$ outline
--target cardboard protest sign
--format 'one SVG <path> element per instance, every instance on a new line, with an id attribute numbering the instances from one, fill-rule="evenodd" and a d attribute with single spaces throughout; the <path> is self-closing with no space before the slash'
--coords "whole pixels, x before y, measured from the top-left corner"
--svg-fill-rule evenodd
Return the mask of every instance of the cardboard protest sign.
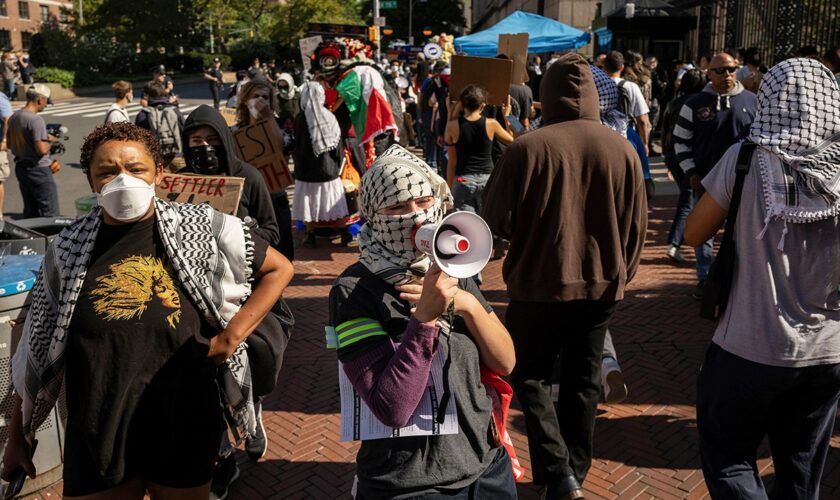
<path id="1" fill-rule="evenodd" d="M 511 80 L 511 84 L 522 84 L 528 81 L 527 66 L 529 33 L 520 33 L 518 34 L 500 34 L 498 41 L 498 53 L 506 55 L 514 62 Z"/>
<path id="2" fill-rule="evenodd" d="M 497 105 L 501 106 L 507 103 L 513 65 L 513 61 L 504 59 L 455 55 L 452 57 L 451 74 L 449 86 L 451 99 L 457 100 L 463 90 L 467 85 L 474 84 L 482 86 L 488 92 L 487 104 Z"/>
<path id="3" fill-rule="evenodd" d="M 237 144 L 237 156 L 242 160 L 254 166 L 262 175 L 270 193 L 283 192 L 290 185 L 295 183 L 283 152 L 283 140 L 282 133 L 274 120 L 269 120 L 262 120 L 254 124 L 240 129 L 236 132 L 235 137 Z"/>
<path id="4" fill-rule="evenodd" d="M 236 108 L 222 107 L 219 111 L 229 128 L 236 124 L 237 119 Z"/>
<path id="5" fill-rule="evenodd" d="M 188 174 L 164 173 L 161 183 L 156 188 L 157 197 L 171 201 L 182 203 L 200 204 L 205 202 L 215 209 L 229 215 L 235 215 L 238 209 L 240 200 L 244 185 L 245 179 L 240 177 L 218 176 L 207 176 Z"/>
<path id="6" fill-rule="evenodd" d="M 310 57 L 315 51 L 318 46 L 323 40 L 322 36 L 318 35 L 299 39 L 300 52 L 303 66 L 306 72 L 310 71 L 311 64 Z"/>

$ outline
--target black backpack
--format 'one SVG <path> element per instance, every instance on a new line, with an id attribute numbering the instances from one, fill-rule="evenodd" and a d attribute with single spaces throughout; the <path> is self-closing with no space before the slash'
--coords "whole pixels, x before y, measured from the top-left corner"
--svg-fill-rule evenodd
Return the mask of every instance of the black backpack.
<path id="1" fill-rule="evenodd" d="M 632 95 L 629 87 L 626 85 L 627 81 L 622 79 L 618 82 L 619 96 L 619 100 L 617 108 L 620 112 L 624 113 L 628 119 L 628 126 L 635 129 L 636 125 L 636 118 L 632 112 Z"/>

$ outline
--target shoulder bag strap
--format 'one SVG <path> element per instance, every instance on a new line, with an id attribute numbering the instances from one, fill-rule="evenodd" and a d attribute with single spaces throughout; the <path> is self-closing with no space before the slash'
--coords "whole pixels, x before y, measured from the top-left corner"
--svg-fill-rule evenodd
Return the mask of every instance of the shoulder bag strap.
<path id="1" fill-rule="evenodd" d="M 734 186 L 728 214 L 725 226 L 724 239 L 734 241 L 734 230 L 741 199 L 745 178 L 750 169 L 751 159 L 757 144 L 745 139 L 740 148 L 736 165 L 736 178 Z"/>

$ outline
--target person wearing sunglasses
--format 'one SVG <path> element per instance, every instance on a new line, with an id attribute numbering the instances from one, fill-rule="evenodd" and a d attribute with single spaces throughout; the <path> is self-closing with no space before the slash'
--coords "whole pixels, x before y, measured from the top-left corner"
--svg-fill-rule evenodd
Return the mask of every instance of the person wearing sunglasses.
<path id="1" fill-rule="evenodd" d="M 745 138 L 758 108 L 756 95 L 745 89 L 736 77 L 737 63 L 733 57 L 725 53 L 719 53 L 712 58 L 707 73 L 709 81 L 703 91 L 686 101 L 681 110 L 673 131 L 674 150 L 681 169 L 687 174 L 696 201 L 704 192 L 701 181 L 718 162 L 729 147 Z M 702 300 L 705 283 L 711 266 L 713 253 L 713 237 L 695 249 L 698 284 L 692 296 L 698 300 Z"/>

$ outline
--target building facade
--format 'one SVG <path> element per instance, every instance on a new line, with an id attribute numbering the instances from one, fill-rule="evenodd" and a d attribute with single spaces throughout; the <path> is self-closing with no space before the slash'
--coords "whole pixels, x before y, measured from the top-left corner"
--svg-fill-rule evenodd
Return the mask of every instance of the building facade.
<path id="1" fill-rule="evenodd" d="M 61 8 L 73 9 L 73 0 L 40 0 L 36 1 L 22 0 L 0 0 L 0 49 L 5 51 L 12 50 L 30 50 L 32 36 L 39 31 L 41 24 L 52 17 L 62 22 L 67 22 L 66 15 Z"/>

